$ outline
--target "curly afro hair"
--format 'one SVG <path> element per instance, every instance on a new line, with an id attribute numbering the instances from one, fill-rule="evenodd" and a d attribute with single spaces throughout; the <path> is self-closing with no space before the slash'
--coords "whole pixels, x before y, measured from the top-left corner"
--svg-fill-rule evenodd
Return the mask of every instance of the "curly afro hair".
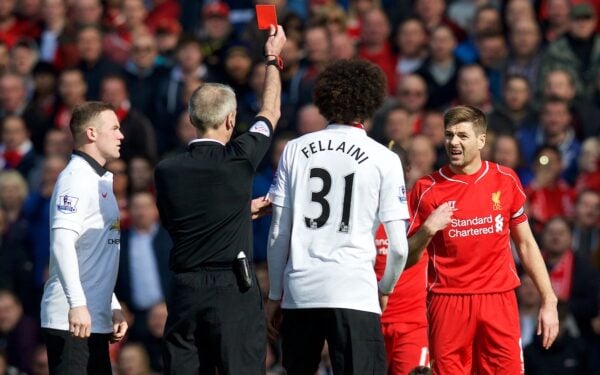
<path id="1" fill-rule="evenodd" d="M 319 75 L 316 80 L 313 93 L 314 101 L 320 112 L 328 121 L 341 124 L 349 124 L 354 121 L 364 121 L 370 118 L 383 103 L 386 93 L 386 79 L 382 70 L 372 63 L 357 59 L 335 61 L 327 66 Z"/>

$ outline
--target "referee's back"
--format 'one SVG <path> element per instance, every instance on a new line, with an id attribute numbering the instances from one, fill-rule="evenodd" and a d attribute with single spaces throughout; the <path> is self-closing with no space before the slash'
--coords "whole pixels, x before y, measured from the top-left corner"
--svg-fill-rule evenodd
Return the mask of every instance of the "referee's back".
<path id="1" fill-rule="evenodd" d="M 157 191 L 157 203 L 163 224 L 171 235 L 174 243 L 170 258 L 170 268 L 175 272 L 186 272 L 198 270 L 202 265 L 232 262 L 240 251 L 244 251 L 250 259 L 252 252 L 251 213 L 250 208 L 253 175 L 270 144 L 270 137 L 258 132 L 249 132 L 235 138 L 226 145 L 211 140 L 193 141 L 186 152 L 161 161 L 155 169 L 155 180 Z M 265 122 L 272 129 L 270 122 L 262 117 L 255 120 Z"/>

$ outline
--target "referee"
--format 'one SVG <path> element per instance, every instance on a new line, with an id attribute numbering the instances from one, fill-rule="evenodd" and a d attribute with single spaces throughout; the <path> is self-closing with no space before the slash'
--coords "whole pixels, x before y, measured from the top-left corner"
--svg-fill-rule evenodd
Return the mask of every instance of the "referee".
<path id="1" fill-rule="evenodd" d="M 169 315 L 165 329 L 165 374 L 215 374 L 215 366 L 221 375 L 232 374 L 265 374 L 266 327 L 260 292 L 251 265 L 252 244 L 251 231 L 251 183 L 256 170 L 270 145 L 275 126 L 280 116 L 281 81 L 278 69 L 282 68 L 279 54 L 286 40 L 283 28 L 271 26 L 269 36 L 265 44 L 266 70 L 261 109 L 248 132 L 232 139 L 236 115 L 236 98 L 232 88 L 219 84 L 205 83 L 194 92 L 189 102 L 189 114 L 191 122 L 197 129 L 198 138 L 190 142 L 187 152 L 164 160 L 155 169 L 157 200 L 161 220 L 173 239 L 174 244 L 170 257 L 170 267 L 175 274 L 172 291 L 167 301 Z M 252 202 L 254 212 L 256 202 Z"/>

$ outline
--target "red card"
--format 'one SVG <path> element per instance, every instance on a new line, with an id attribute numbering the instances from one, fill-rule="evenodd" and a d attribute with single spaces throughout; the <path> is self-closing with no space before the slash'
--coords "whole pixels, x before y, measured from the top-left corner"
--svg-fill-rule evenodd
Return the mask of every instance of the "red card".
<path id="1" fill-rule="evenodd" d="M 270 25 L 277 27 L 277 21 L 275 5 L 256 5 L 256 13 L 258 28 L 260 30 L 268 30 Z"/>

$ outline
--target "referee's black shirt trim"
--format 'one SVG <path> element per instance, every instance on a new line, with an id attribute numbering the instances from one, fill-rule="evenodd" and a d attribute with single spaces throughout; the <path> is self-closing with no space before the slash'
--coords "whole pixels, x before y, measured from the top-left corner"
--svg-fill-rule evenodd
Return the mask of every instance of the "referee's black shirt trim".
<path id="1" fill-rule="evenodd" d="M 255 116 L 253 124 L 257 124 L 255 123 L 262 121 L 268 126 L 270 132 L 270 136 L 267 138 L 273 138 L 273 126 L 270 121 L 266 117 L 260 116 Z M 204 145 L 207 143 L 196 141 L 198 140 L 192 140 L 188 145 L 188 150 L 192 150 L 195 147 L 200 145 Z M 208 143 L 211 144 L 216 143 L 224 146 L 221 141 L 206 139 L 205 140 L 212 143 Z M 264 134 L 256 132 L 258 133 L 256 134 L 262 134 L 264 137 Z"/>
<path id="2" fill-rule="evenodd" d="M 93 158 L 89 155 L 83 152 L 78 150 L 73 150 L 73 154 L 81 157 L 86 161 L 87 161 L 97 174 L 101 177 L 107 172 L 107 169 L 106 169 L 101 165 Z"/>

